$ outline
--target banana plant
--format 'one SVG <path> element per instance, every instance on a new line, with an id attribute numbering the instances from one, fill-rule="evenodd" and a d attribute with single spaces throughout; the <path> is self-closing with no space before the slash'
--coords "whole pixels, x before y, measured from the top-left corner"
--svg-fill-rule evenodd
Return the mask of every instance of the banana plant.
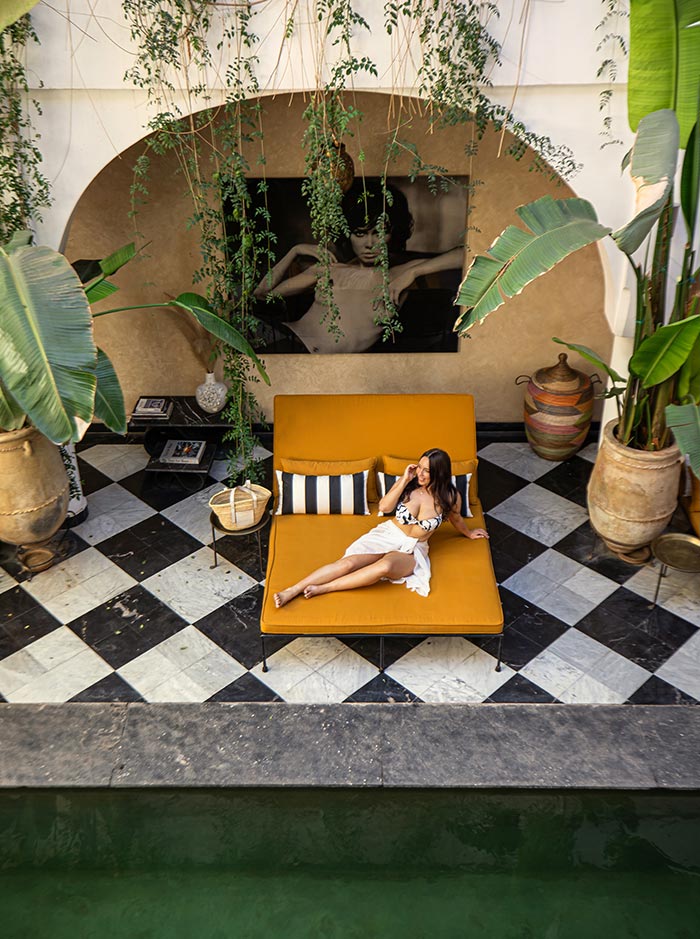
<path id="1" fill-rule="evenodd" d="M 629 169 L 636 191 L 635 216 L 616 232 L 599 222 L 592 204 L 580 198 L 556 200 L 548 195 L 515 211 L 528 230 L 510 225 L 489 248 L 486 256 L 475 257 L 458 292 L 456 303 L 465 307 L 454 327 L 462 335 L 533 281 L 580 248 L 610 235 L 628 258 L 637 280 L 636 322 L 633 353 L 628 366 L 628 379 L 617 374 L 594 351 L 577 344 L 555 339 L 607 372 L 611 384 L 606 396 L 616 399 L 619 419 L 617 438 L 625 445 L 646 449 L 661 449 L 668 445 L 672 421 L 666 407 L 681 404 L 695 409 L 700 401 L 700 311 L 696 312 L 697 300 L 689 297 L 690 286 L 697 280 L 693 251 L 700 173 L 700 150 L 697 146 L 697 126 L 690 135 L 681 178 L 681 207 L 687 230 L 687 246 L 670 316 L 664 316 L 665 279 L 673 217 L 672 193 L 679 146 L 678 122 L 673 110 L 663 109 L 647 115 L 640 120 L 634 147 L 623 160 L 623 169 Z M 632 258 L 656 224 L 657 232 L 651 270 L 647 272 Z M 700 447 L 684 449 L 690 431 L 675 436 L 684 452 L 689 452 L 693 471 L 700 475 Z"/>
<path id="2" fill-rule="evenodd" d="M 106 354 L 94 344 L 93 321 L 96 317 L 126 310 L 171 307 L 193 316 L 208 332 L 250 358 L 266 383 L 270 382 L 263 365 L 243 336 L 213 311 L 204 297 L 186 292 L 167 302 L 115 308 L 93 314 L 89 305 L 113 294 L 118 288 L 107 279 L 135 255 L 134 246 L 129 244 L 100 262 L 100 273 L 84 286 L 65 257 L 49 247 L 30 245 L 31 233 L 17 233 L 0 252 L 0 430 L 20 429 L 28 421 L 53 442 L 61 444 L 79 441 L 94 417 L 115 432 L 126 433 L 126 416 L 122 391 L 115 371 Z"/>

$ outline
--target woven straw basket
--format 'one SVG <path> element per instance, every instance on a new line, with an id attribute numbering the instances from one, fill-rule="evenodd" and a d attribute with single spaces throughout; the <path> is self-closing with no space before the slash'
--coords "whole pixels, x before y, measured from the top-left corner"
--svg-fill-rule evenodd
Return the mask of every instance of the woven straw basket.
<path id="1" fill-rule="evenodd" d="M 272 494 L 268 489 L 246 480 L 245 484 L 231 489 L 225 489 L 213 495 L 209 502 L 209 506 L 216 515 L 219 522 L 224 528 L 234 531 L 242 530 L 258 524 L 261 520 L 268 502 Z"/>

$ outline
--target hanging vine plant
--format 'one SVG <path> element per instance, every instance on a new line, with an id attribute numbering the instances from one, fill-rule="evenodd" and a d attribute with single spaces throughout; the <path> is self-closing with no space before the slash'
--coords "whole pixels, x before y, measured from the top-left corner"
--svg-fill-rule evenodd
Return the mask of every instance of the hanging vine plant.
<path id="1" fill-rule="evenodd" d="M 39 42 L 29 16 L 25 15 L 0 32 L 0 189 L 2 196 L 0 207 L 0 243 L 7 243 L 14 232 L 33 228 L 34 222 L 41 221 L 41 209 L 49 206 L 51 201 L 48 181 L 41 172 L 42 155 L 37 145 L 38 135 L 33 129 L 31 112 L 41 113 L 39 103 L 30 97 L 28 78 L 23 60 L 27 44 Z"/>

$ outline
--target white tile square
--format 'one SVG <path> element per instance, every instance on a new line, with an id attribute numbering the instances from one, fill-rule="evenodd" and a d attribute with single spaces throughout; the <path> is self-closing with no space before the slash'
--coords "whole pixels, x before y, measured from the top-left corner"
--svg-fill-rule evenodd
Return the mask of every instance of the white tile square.
<path id="1" fill-rule="evenodd" d="M 605 656 L 597 662 L 591 672 L 594 678 L 601 683 L 622 695 L 625 700 L 633 694 L 651 677 L 651 673 L 647 670 L 626 658 L 613 650 L 609 650 Z"/>
<path id="2" fill-rule="evenodd" d="M 484 701 L 485 696 L 456 675 L 446 675 L 425 690 L 421 696 L 423 701 L 434 704 L 445 703 L 480 703 Z"/>
<path id="3" fill-rule="evenodd" d="M 530 447 L 528 443 L 491 443 L 478 452 L 478 456 L 532 482 L 551 470 L 553 466 L 552 462 L 540 458 Z"/>
<path id="4" fill-rule="evenodd" d="M 700 631 L 692 636 L 664 663 L 656 671 L 656 675 L 700 701 Z"/>
<path id="5" fill-rule="evenodd" d="M 143 446 L 136 444 L 104 444 L 94 446 L 79 453 L 80 458 L 86 461 L 112 480 L 117 481 L 143 469 L 148 462 L 150 458 Z"/>
<path id="6" fill-rule="evenodd" d="M 291 651 L 288 645 L 267 657 L 268 671 L 264 673 L 261 662 L 250 670 L 252 674 L 269 687 L 282 698 L 286 700 L 290 689 L 314 673 L 313 669 Z"/>
<path id="7" fill-rule="evenodd" d="M 97 544 L 156 514 L 155 510 L 129 492 L 117 483 L 113 483 L 88 496 L 89 513 L 86 521 L 75 527 L 74 531 L 84 540 L 90 544 Z"/>
<path id="8" fill-rule="evenodd" d="M 150 703 L 202 703 L 208 696 L 197 682 L 188 677 L 185 672 L 178 672 L 146 693 L 142 693 L 144 698 Z"/>
<path id="9" fill-rule="evenodd" d="M 343 647 L 339 654 L 318 669 L 317 673 L 342 692 L 344 698 L 349 696 L 369 682 L 379 674 L 379 669 L 349 647 L 341 643 Z"/>
<path id="10" fill-rule="evenodd" d="M 10 575 L 1 568 L 0 569 L 0 593 L 13 588 L 17 585 L 17 581 Z"/>
<path id="11" fill-rule="evenodd" d="M 592 442 L 577 452 L 577 456 L 578 456 L 594 464 L 598 454 L 599 447 L 597 442 Z"/>
<path id="12" fill-rule="evenodd" d="M 580 506 L 556 494 L 543 489 L 534 483 L 533 482 L 494 507 L 487 514 L 512 527 L 545 545 L 551 546 L 583 524 L 588 518 L 587 512 Z"/>
<path id="13" fill-rule="evenodd" d="M 341 703 L 347 696 L 344 691 L 333 684 L 319 672 L 313 672 L 286 691 L 284 696 L 285 702 L 300 704 L 322 704 Z"/>
<path id="14" fill-rule="evenodd" d="M 608 687 L 589 675 L 585 675 L 561 693 L 560 699 L 563 703 L 572 704 L 623 704 L 626 699 L 625 695 Z"/>
<path id="15" fill-rule="evenodd" d="M 218 647 L 184 670 L 182 674 L 195 683 L 204 693 L 203 701 L 242 676 L 248 670 L 235 659 Z"/>
<path id="16" fill-rule="evenodd" d="M 208 503 L 213 494 L 220 492 L 222 488 L 222 483 L 216 483 L 204 489 L 163 510 L 161 514 L 195 538 L 204 544 L 209 544 L 212 540 L 211 526 L 209 521 L 211 510 Z"/>
<path id="17" fill-rule="evenodd" d="M 12 654 L 0 661 L 0 693 L 8 700 L 11 693 L 21 688 L 45 673 L 45 669 L 36 659 L 31 656 L 26 648 Z"/>
<path id="18" fill-rule="evenodd" d="M 547 651 L 564 660 L 584 672 L 595 672 L 596 667 L 606 656 L 610 651 L 608 647 L 574 628 L 570 628 L 547 647 Z"/>
<path id="19" fill-rule="evenodd" d="M 210 548 L 203 547 L 197 551 L 143 581 L 142 586 L 161 600 L 177 613 L 189 622 L 195 622 L 257 584 L 256 580 L 219 555 L 217 566 L 213 568 L 214 554 Z"/>
<path id="20" fill-rule="evenodd" d="M 13 703 L 64 703 L 74 696 L 112 673 L 113 669 L 90 648 L 86 647 L 80 653 L 40 676 L 7 696 L 9 701 Z"/>
<path id="21" fill-rule="evenodd" d="M 317 670 L 325 666 L 342 653 L 344 649 L 349 649 L 344 643 L 332 637 L 301 637 L 292 641 L 286 648 L 295 655 L 312 670 Z"/>
<path id="22" fill-rule="evenodd" d="M 36 660 L 43 669 L 48 671 L 62 664 L 85 650 L 86 644 L 71 630 L 65 625 L 31 643 L 27 648 L 29 655 Z"/>
<path id="23" fill-rule="evenodd" d="M 427 689 L 448 677 L 461 674 L 459 669 L 468 658 L 476 653 L 478 647 L 462 637 L 439 637 L 426 639 L 391 665 L 385 670 L 388 675 L 422 699 Z"/>
<path id="24" fill-rule="evenodd" d="M 561 658 L 552 652 L 548 648 L 520 669 L 520 674 L 557 698 L 561 698 L 561 695 L 585 674 L 583 670 Z"/>
<path id="25" fill-rule="evenodd" d="M 662 577 L 657 604 L 665 609 L 697 626 L 700 626 L 700 575 L 675 571 L 669 568 L 667 576 Z M 658 562 L 643 568 L 631 577 L 625 584 L 626 588 L 652 601 L 656 590 L 660 570 Z"/>
<path id="26" fill-rule="evenodd" d="M 159 651 L 160 647 L 156 646 L 126 664 L 116 671 L 122 677 L 143 696 L 147 699 L 148 694 L 159 685 L 177 674 L 179 670 L 176 664 Z"/>

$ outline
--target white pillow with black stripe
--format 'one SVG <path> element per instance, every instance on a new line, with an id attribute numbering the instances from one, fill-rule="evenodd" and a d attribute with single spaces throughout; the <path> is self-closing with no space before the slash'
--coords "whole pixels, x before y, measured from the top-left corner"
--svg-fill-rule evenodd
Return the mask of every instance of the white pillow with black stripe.
<path id="1" fill-rule="evenodd" d="M 450 478 L 460 494 L 462 499 L 461 506 L 461 517 L 473 517 L 470 507 L 469 500 L 469 485 L 472 473 L 466 474 L 454 475 Z M 395 475 L 378 471 L 377 474 L 377 487 L 380 501 L 392 487 L 399 477 Z M 380 516 L 393 513 L 387 513 L 377 512 Z"/>
<path id="2" fill-rule="evenodd" d="M 276 514 L 319 514 L 369 515 L 367 498 L 367 470 L 351 474 L 335 475 L 302 475 L 276 470 L 279 498 Z"/>

